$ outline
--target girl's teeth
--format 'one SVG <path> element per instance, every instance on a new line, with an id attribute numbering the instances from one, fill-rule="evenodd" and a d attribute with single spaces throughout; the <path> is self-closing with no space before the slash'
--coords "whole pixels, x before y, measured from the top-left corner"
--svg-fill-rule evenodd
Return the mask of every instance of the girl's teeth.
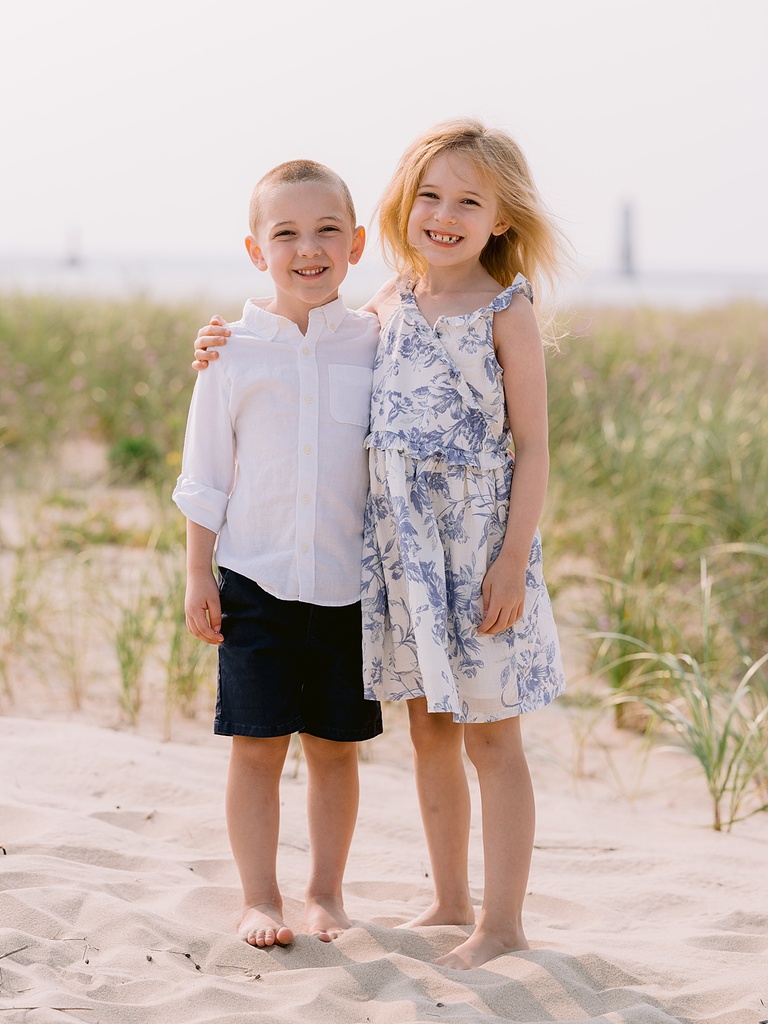
<path id="1" fill-rule="evenodd" d="M 429 232 L 429 236 L 434 240 L 444 243 L 454 243 L 460 241 L 460 236 L 446 235 L 441 235 L 434 232 Z"/>

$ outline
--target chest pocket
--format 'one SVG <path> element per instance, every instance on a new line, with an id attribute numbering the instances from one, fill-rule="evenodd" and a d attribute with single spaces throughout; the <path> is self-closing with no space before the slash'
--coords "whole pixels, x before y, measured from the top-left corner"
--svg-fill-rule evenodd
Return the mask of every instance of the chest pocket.
<path id="1" fill-rule="evenodd" d="M 329 364 L 329 394 L 331 415 L 338 422 L 349 423 L 367 427 L 369 423 L 373 373 L 370 367 L 346 364 Z"/>

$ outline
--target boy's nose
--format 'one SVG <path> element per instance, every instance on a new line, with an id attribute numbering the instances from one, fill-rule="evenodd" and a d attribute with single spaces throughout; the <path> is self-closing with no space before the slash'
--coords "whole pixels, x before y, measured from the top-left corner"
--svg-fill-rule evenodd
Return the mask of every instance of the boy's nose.
<path id="1" fill-rule="evenodd" d="M 316 238 L 312 237 L 312 238 L 301 239 L 299 245 L 299 254 L 305 257 L 318 255 L 321 249 L 320 245 Z"/>

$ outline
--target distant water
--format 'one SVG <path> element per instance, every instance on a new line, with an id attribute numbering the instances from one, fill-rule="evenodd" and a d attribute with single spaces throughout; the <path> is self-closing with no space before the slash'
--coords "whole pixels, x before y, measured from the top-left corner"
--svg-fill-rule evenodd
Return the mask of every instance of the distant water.
<path id="1" fill-rule="evenodd" d="M 723 305 L 744 301 L 768 304 L 768 274 L 699 272 L 637 273 L 630 276 L 600 271 L 581 282 L 569 286 L 564 289 L 564 303 L 570 306 L 617 306 L 621 307 L 650 306 L 663 308 L 690 309 Z"/>
<path id="2" fill-rule="evenodd" d="M 18 291 L 25 293 L 132 298 L 141 295 L 158 300 L 198 300 L 232 319 L 249 296 L 269 294 L 269 277 L 257 271 L 246 258 L 223 259 L 150 257 L 110 258 L 84 258 L 74 262 L 49 258 L 0 256 L 0 294 Z M 638 273 L 630 277 L 600 271 L 562 289 L 560 299 L 565 307 L 647 305 L 674 308 L 693 308 L 720 305 L 742 300 L 768 303 L 768 273 Z M 351 306 L 363 304 L 390 273 L 375 255 L 367 255 L 361 265 L 351 268 L 343 288 L 344 300 Z"/>

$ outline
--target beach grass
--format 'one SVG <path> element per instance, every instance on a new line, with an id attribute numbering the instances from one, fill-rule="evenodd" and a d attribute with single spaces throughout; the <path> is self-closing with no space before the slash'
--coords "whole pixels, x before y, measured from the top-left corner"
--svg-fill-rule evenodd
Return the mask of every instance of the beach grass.
<path id="1" fill-rule="evenodd" d="M 16 295 L 4 297 L 0 314 L 0 351 L 9 361 L 0 389 L 0 449 L 25 457 L 14 464 L 19 468 L 32 457 L 43 459 L 65 440 L 96 439 L 111 453 L 113 479 L 168 478 L 167 460 L 179 452 L 192 383 L 192 339 L 208 315 L 193 306 L 168 306 L 139 299 L 127 302 Z"/>
<path id="2" fill-rule="evenodd" d="M 767 651 L 756 661 L 746 655 L 744 671 L 733 679 L 730 663 L 719 658 L 713 630 L 713 582 L 705 559 L 701 558 L 700 601 L 703 652 L 700 659 L 686 650 L 658 648 L 635 636 L 614 633 L 596 634 L 617 656 L 609 671 L 622 664 L 627 670 L 614 698 L 616 705 L 639 701 L 654 717 L 673 731 L 685 750 L 697 760 L 704 775 L 712 806 L 712 827 L 719 831 L 748 816 L 768 809 L 768 794 L 765 789 L 765 770 L 768 765 L 768 732 L 763 726 L 768 718 Z"/>
<path id="3" fill-rule="evenodd" d="M 542 523 L 547 573 L 558 617 L 579 639 L 590 687 L 621 724 L 647 729 L 651 718 L 660 736 L 680 743 L 700 760 L 693 736 L 723 725 L 722 710 L 735 700 L 728 728 L 746 735 L 752 722 L 764 722 L 768 696 L 764 656 L 768 648 L 766 604 L 768 536 L 768 308 L 744 304 L 689 312 L 652 309 L 579 311 L 571 316 L 570 332 L 547 357 L 552 462 L 549 495 Z M 0 702 L 9 709 L 18 688 L 21 654 L 30 637 L 49 637 L 38 671 L 65 675 L 72 707 L 82 706 L 93 683 L 91 661 L 114 676 L 116 701 L 129 724 L 145 714 L 143 674 L 148 663 L 163 667 L 167 736 L 173 715 L 193 714 L 198 700 L 210 701 L 210 688 L 200 683 L 211 663 L 183 638 L 183 521 L 171 504 L 192 385 L 192 341 L 211 311 L 185 305 L 5 295 L 0 316 L 0 354 L 5 370 L 0 387 L 0 451 L 3 494 L 0 524 Z M 726 825 L 763 798 L 768 768 L 755 731 L 739 762 L 738 784 L 729 775 L 714 819 Z M 100 606 L 110 642 L 96 658 L 83 650 L 82 619 L 57 598 L 47 613 L 45 578 L 53 565 L 57 580 L 73 581 L 84 602 Z M 712 720 L 689 713 L 711 693 Z M 702 559 L 707 566 L 706 615 L 702 615 Z M 113 560 L 129 557 L 132 583 Z"/>

